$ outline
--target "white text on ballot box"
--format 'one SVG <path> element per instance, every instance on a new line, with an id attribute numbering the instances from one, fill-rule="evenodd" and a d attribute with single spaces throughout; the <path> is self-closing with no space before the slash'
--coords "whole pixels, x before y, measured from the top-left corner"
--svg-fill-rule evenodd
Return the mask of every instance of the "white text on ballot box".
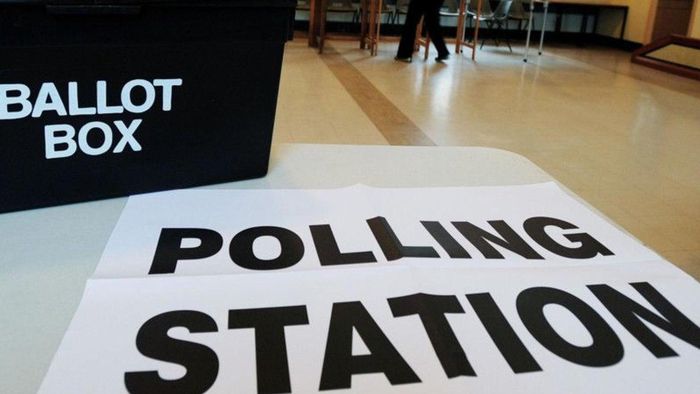
<path id="1" fill-rule="evenodd" d="M 549 183 L 528 186 L 408 189 L 378 189 L 361 186 L 335 190 L 179 191 L 133 197 L 128 203 L 42 385 L 41 392 L 124 392 L 303 393 L 341 390 L 360 393 L 567 392 L 691 392 L 700 386 L 700 336 L 697 282 Z"/>

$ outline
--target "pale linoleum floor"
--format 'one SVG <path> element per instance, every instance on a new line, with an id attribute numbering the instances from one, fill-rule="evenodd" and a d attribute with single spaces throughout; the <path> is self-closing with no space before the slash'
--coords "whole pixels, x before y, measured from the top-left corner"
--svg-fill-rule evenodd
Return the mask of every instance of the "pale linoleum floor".
<path id="1" fill-rule="evenodd" d="M 484 146 L 508 150 L 525 156 L 647 245 L 698 279 L 700 272 L 700 82 L 670 75 L 631 64 L 627 52 L 603 48 L 579 48 L 567 46 L 547 46 L 542 57 L 532 57 L 529 65 L 522 62 L 522 47 L 514 46 L 514 53 L 488 45 L 478 52 L 477 62 L 472 62 L 467 55 L 455 55 L 445 64 L 437 63 L 416 58 L 412 64 L 393 62 L 397 43 L 381 43 L 378 56 L 371 57 L 354 42 L 332 41 L 323 56 L 307 46 L 305 40 L 297 39 L 286 46 L 273 142 L 464 146 Z"/>

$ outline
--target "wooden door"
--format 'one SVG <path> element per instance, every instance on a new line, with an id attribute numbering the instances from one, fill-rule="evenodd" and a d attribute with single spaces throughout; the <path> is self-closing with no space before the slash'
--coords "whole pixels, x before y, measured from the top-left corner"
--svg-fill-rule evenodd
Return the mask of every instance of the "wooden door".
<path id="1" fill-rule="evenodd" d="M 652 41 L 665 37 L 671 34 L 687 35 L 694 0 L 658 0 L 656 14 L 652 36 Z"/>

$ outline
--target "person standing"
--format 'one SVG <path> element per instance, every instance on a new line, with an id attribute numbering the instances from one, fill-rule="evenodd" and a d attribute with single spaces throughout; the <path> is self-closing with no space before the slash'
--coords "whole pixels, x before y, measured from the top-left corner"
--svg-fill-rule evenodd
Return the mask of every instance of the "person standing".
<path id="1" fill-rule="evenodd" d="M 394 60 L 405 62 L 411 62 L 414 49 L 417 25 L 423 15 L 426 29 L 430 37 L 438 52 L 438 56 L 434 60 L 441 62 L 449 58 L 449 52 L 445 43 L 440 22 L 440 10 L 443 4 L 444 0 L 411 0 L 408 9 L 397 54 Z"/>

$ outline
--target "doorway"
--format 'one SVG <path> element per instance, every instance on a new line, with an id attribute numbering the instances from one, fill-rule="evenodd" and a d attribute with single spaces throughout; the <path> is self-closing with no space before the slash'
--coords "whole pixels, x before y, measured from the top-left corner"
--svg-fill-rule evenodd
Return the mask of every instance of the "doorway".
<path id="1" fill-rule="evenodd" d="M 652 36 L 652 41 L 668 36 L 672 34 L 687 35 L 689 25 L 693 8 L 694 0 L 658 0 Z"/>

